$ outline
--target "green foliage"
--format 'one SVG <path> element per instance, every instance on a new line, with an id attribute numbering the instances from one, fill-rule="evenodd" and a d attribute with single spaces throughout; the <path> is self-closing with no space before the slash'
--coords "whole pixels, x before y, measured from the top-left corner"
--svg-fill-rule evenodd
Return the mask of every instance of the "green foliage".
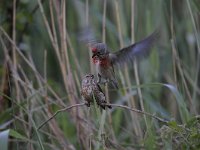
<path id="1" fill-rule="evenodd" d="M 6 131 L 1 131 L 0 134 L 0 145 L 2 150 L 8 150 L 8 145 L 9 141 L 8 140 L 9 134 L 9 130 L 4 130 Z"/>
<path id="2" fill-rule="evenodd" d="M 160 138 L 163 140 L 161 141 L 167 145 L 170 143 L 171 147 L 175 149 L 199 149 L 200 147 L 200 143 L 199 145 L 200 139 L 200 134 L 199 129 L 200 125 L 199 116 L 198 116 L 191 118 L 186 124 L 182 125 L 178 125 L 177 122 L 173 121 L 170 121 L 167 126 L 165 125 L 161 127 L 159 132 L 160 134 Z"/>
<path id="3" fill-rule="evenodd" d="M 10 129 L 9 133 L 10 131 L 9 135 L 14 138 L 22 140 L 28 140 L 28 139 L 16 131 L 11 129 Z"/>
<path id="4" fill-rule="evenodd" d="M 0 142 L 1 150 L 8 150 L 9 146 L 9 136 L 13 138 L 26 141 L 27 139 L 28 141 L 28 139 L 16 131 L 12 129 L 6 129 L 8 130 L 0 131 Z"/>
<path id="5" fill-rule="evenodd" d="M 200 124 L 199 109 L 200 105 L 199 98 L 200 94 L 199 77 L 200 51 L 199 30 L 199 15 L 200 5 L 199 0 L 167 0 L 135 0 L 131 1 L 125 0 L 56 0 L 39 0 L 33 1 L 27 0 L 13 1 L 12 2 L 4 0 L 0 4 L 0 107 L 0 149 L 4 150 L 11 149 L 98 149 L 105 149 L 200 149 Z M 94 66 L 90 65 L 91 55 L 87 47 L 80 42 L 79 32 L 89 24 L 98 40 L 105 40 L 111 52 L 115 51 L 132 43 L 141 40 L 159 27 L 161 35 L 157 45 L 152 50 L 150 55 L 138 61 L 137 67 L 131 64 L 127 67 L 115 68 L 115 72 L 120 85 L 119 91 L 109 87 L 101 86 L 110 103 L 125 105 L 129 107 L 144 111 L 153 115 L 138 114 L 127 109 L 121 109 L 115 106 L 110 110 L 102 111 L 95 103 L 89 108 L 85 106 L 75 107 L 59 113 L 49 121 L 41 129 L 37 128 L 57 111 L 74 104 L 83 102 L 80 91 L 81 78 L 87 73 L 95 73 Z M 157 116 L 165 121 L 159 121 L 152 116 Z"/>

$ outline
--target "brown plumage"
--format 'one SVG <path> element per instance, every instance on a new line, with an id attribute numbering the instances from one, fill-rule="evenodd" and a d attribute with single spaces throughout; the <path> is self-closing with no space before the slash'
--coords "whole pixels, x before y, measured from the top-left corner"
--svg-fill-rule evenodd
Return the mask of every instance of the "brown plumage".
<path id="1" fill-rule="evenodd" d="M 86 74 L 82 80 L 81 94 L 83 98 L 87 103 L 87 106 L 90 107 L 90 103 L 93 103 L 95 98 L 97 105 L 98 105 L 103 109 L 107 108 L 106 107 L 110 108 L 112 107 L 108 105 L 104 105 L 107 104 L 105 95 L 102 90 L 100 86 L 98 84 L 94 78 L 94 75 L 90 74 Z"/>

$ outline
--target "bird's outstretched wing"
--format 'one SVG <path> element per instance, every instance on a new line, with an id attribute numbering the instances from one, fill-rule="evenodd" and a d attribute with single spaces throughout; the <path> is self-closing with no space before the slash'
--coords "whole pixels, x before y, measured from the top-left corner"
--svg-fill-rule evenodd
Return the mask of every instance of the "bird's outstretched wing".
<path id="1" fill-rule="evenodd" d="M 114 53 L 110 53 L 109 56 L 113 65 L 121 65 L 128 62 L 132 62 L 134 59 L 135 58 L 139 58 L 149 54 L 151 49 L 152 49 L 153 45 L 157 42 L 160 36 L 160 34 L 159 30 L 156 30 L 150 35 L 141 41 L 135 43 L 118 51 Z"/>

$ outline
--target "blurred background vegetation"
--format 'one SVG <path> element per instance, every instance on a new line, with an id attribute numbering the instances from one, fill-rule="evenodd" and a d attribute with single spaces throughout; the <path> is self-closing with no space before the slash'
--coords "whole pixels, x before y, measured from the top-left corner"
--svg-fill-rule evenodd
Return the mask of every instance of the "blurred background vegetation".
<path id="1" fill-rule="evenodd" d="M 0 148 L 5 149 L 78 149 L 163 149 L 200 149 L 200 119 L 198 115 L 200 106 L 199 98 L 200 94 L 200 80 L 199 76 L 200 62 L 200 0 L 87 0 L 15 0 L 11 1 L 1 0 L 0 7 L 0 78 L 1 83 L 0 100 Z M 100 40 L 107 43 L 110 49 L 114 51 L 140 40 L 159 28 L 161 33 L 158 46 L 154 48 L 149 57 L 139 61 L 132 66 L 116 70 L 117 78 L 120 84 L 120 89 L 103 88 L 107 96 L 107 100 L 112 103 L 124 105 L 147 112 L 165 119 L 168 123 L 158 121 L 153 118 L 118 108 L 102 111 L 94 105 L 89 108 L 85 106 L 71 109 L 60 113 L 40 129 L 37 128 L 58 110 L 77 103 L 82 103 L 80 92 L 81 78 L 88 73 L 95 73 L 94 67 L 89 60 L 91 56 L 89 49 L 79 42 L 79 32 L 88 25 L 93 29 L 96 37 Z"/>

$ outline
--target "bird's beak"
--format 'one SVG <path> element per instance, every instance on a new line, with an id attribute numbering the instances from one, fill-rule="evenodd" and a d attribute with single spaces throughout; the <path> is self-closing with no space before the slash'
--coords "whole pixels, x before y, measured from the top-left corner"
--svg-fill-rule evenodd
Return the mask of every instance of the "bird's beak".
<path id="1" fill-rule="evenodd" d="M 93 58 L 98 55 L 97 53 L 93 53 L 92 58 Z"/>

